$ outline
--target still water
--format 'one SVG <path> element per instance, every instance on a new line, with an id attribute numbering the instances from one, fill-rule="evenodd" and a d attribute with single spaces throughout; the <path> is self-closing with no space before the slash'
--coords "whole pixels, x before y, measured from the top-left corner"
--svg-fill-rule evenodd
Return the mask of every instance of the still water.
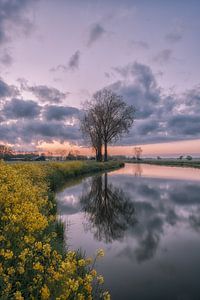
<path id="1" fill-rule="evenodd" d="M 200 300 L 200 170 L 195 169 L 131 164 L 126 164 L 125 168 L 105 174 L 97 175 L 84 179 L 60 191 L 57 196 L 61 218 L 66 224 L 70 224 L 66 233 L 67 242 L 74 249 L 80 248 L 86 251 L 87 256 L 93 255 L 98 248 L 105 248 L 106 255 L 97 265 L 98 272 L 104 275 L 107 289 L 111 292 L 112 299 L 121 300 L 174 300 Z"/>

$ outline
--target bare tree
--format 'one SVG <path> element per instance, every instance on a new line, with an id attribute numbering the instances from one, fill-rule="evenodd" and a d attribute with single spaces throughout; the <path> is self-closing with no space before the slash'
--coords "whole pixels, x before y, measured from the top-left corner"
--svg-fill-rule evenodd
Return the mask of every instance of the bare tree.
<path id="1" fill-rule="evenodd" d="M 99 115 L 98 114 L 95 110 L 95 108 L 91 107 L 89 103 L 86 104 L 88 104 L 88 108 L 82 120 L 81 125 L 81 130 L 85 138 L 88 139 L 92 146 L 95 151 L 96 155 L 96 160 L 98 161 L 102 161 L 102 141 L 101 126 L 97 117 Z"/>
<path id="2" fill-rule="evenodd" d="M 5 157 L 5 155 L 12 155 L 13 153 L 13 152 L 12 148 L 6 145 L 2 145 L 1 143 L 0 148 L 0 159 Z"/>
<path id="3" fill-rule="evenodd" d="M 134 147 L 134 149 L 135 155 L 137 160 L 140 160 L 142 152 L 142 148 L 140 147 Z"/>
<path id="4" fill-rule="evenodd" d="M 107 161 L 108 157 L 108 152 L 107 148 L 109 143 L 117 141 L 124 133 L 128 133 L 132 125 L 134 120 L 135 110 L 133 106 L 128 106 L 123 100 L 122 96 L 116 94 L 112 91 L 107 89 L 103 89 L 95 93 L 92 98 L 88 105 L 88 109 L 86 114 L 82 123 L 83 128 L 84 128 L 83 132 L 87 132 L 92 142 L 93 146 L 99 142 L 99 151 L 104 143 L 104 161 Z"/>

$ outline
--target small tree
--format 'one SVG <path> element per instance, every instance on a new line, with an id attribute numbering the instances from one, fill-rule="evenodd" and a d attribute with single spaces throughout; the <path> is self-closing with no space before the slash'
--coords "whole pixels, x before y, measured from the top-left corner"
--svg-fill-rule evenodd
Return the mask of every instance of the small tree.
<path id="1" fill-rule="evenodd" d="M 186 157 L 187 160 L 192 160 L 192 156 L 188 155 Z"/>
<path id="2" fill-rule="evenodd" d="M 8 146 L 4 145 L 1 144 L 0 147 L 0 159 L 3 158 L 4 160 L 5 157 L 13 154 L 12 148 Z"/>
<path id="3" fill-rule="evenodd" d="M 140 160 L 142 152 L 142 148 L 140 147 L 134 147 L 135 156 L 137 160 Z"/>

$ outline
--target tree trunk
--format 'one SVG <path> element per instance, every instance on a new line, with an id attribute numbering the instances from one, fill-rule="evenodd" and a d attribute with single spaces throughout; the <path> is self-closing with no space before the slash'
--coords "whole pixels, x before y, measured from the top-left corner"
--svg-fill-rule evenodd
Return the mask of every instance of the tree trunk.
<path id="1" fill-rule="evenodd" d="M 108 157 L 107 148 L 107 142 L 105 142 L 104 145 L 104 160 L 105 162 L 108 161 Z"/>
<path id="2" fill-rule="evenodd" d="M 95 150 L 96 161 L 98 161 L 98 149 L 96 147 Z"/>
<path id="3" fill-rule="evenodd" d="M 96 150 L 96 160 L 99 162 L 103 161 L 102 160 L 102 147 L 100 144 Z"/>
<path id="4" fill-rule="evenodd" d="M 104 205 L 107 204 L 108 196 L 108 182 L 107 173 L 105 173 L 104 176 Z"/>

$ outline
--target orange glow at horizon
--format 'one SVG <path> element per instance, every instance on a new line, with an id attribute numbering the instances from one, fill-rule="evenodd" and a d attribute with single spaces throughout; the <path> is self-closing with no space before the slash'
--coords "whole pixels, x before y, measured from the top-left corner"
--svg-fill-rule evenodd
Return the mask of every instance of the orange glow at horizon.
<path id="1" fill-rule="evenodd" d="M 137 145 L 141 147 L 143 151 L 141 155 L 145 157 L 148 156 L 167 156 L 192 155 L 200 155 L 200 140 L 184 140 L 186 141 L 181 141 L 162 143 L 141 145 Z M 60 143 L 56 141 L 52 143 L 41 143 L 37 148 L 41 151 L 60 152 L 58 151 L 66 150 L 67 154 L 70 151 L 78 151 L 82 155 L 94 155 L 94 151 L 88 147 L 81 147 L 77 145 L 70 144 L 69 142 Z M 109 154 L 114 155 L 121 155 L 134 156 L 134 148 L 136 145 L 131 145 L 129 146 L 110 146 L 108 150 L 109 150 Z"/>

